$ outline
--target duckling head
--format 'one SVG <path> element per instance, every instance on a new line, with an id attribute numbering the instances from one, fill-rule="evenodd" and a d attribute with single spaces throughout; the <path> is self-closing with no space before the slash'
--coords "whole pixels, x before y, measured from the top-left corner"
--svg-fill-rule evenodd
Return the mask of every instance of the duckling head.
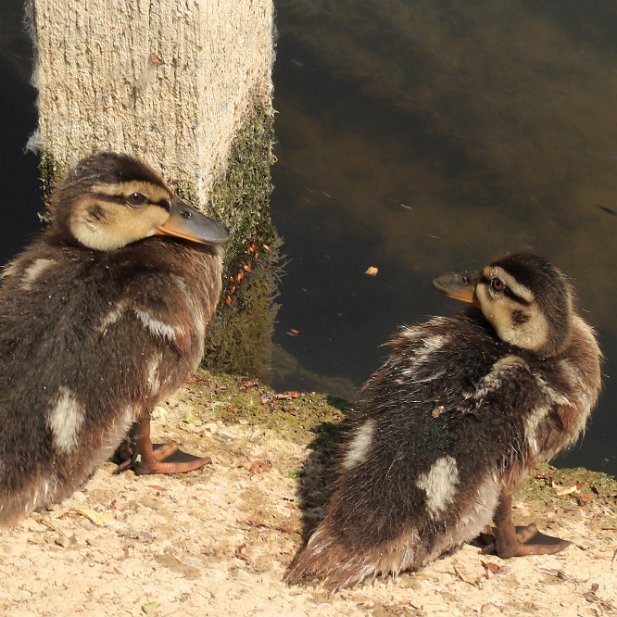
<path id="1" fill-rule="evenodd" d="M 553 356 L 560 352 L 568 342 L 573 311 L 572 289 L 563 273 L 542 257 L 526 253 L 518 253 L 505 256 L 490 263 L 478 274 L 467 272 L 446 274 L 434 280 L 435 287 L 452 298 L 472 303 L 477 306 L 494 329 L 500 339 L 514 346 L 531 351 L 543 357 Z"/>
<path id="2" fill-rule="evenodd" d="M 112 251 L 146 238 L 158 235 L 171 236 L 198 243 L 216 246 L 224 243 L 228 238 L 228 232 L 222 225 L 187 205 L 169 189 L 159 175 L 142 162 L 130 156 L 111 152 L 102 152 L 84 159 L 76 166 L 52 197 L 51 208 L 53 215 L 52 232 L 64 238 L 68 238 L 90 249 L 101 251 Z"/>

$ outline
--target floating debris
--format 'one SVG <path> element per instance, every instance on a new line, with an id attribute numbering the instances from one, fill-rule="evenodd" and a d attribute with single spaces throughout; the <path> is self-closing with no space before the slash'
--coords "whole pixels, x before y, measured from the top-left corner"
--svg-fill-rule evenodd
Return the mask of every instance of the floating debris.
<path id="1" fill-rule="evenodd" d="M 617 210 L 614 209 L 609 207 L 598 204 L 595 204 L 595 207 L 613 216 L 617 216 Z"/>

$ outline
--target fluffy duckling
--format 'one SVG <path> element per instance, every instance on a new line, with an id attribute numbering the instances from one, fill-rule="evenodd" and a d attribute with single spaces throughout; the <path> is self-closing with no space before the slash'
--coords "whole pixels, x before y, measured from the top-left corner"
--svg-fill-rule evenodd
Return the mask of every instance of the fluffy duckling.
<path id="1" fill-rule="evenodd" d="M 137 473 L 176 473 L 197 469 L 210 461 L 185 454 L 183 462 L 166 461 L 170 448 L 154 452 L 150 437 L 150 412 L 157 403 L 175 391 L 196 368 L 202 356 L 206 326 L 214 312 L 221 288 L 221 261 L 218 248 L 229 237 L 224 227 L 183 203 L 148 166 L 129 156 L 107 152 L 83 159 L 51 197 L 52 225 L 3 270 L 0 296 L 0 525 L 11 525 L 34 510 L 59 501 L 71 493 L 129 437 L 134 458 L 124 466 L 132 465 Z"/>
<path id="2" fill-rule="evenodd" d="M 571 288 L 563 273 L 539 256 L 517 253 L 492 262 L 479 274 L 449 274 L 435 280 L 435 286 L 453 297 L 473 303 L 477 308 L 465 315 L 438 317 L 419 325 L 407 327 L 390 343 L 392 354 L 364 387 L 364 400 L 359 412 L 350 422 L 340 450 L 338 475 L 326 514 L 287 575 L 291 584 L 316 577 L 333 590 L 358 584 L 366 578 L 414 570 L 475 537 L 494 519 L 496 553 L 502 557 L 553 553 L 564 549 L 569 543 L 545 536 L 538 543 L 536 526 L 530 526 L 517 535 L 511 516 L 512 491 L 536 462 L 547 461 L 579 438 L 599 394 L 601 353 L 592 330 L 574 311 Z"/>

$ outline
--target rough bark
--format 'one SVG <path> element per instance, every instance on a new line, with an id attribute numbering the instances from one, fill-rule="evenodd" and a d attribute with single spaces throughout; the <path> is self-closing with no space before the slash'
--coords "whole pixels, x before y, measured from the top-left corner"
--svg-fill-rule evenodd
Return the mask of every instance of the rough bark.
<path id="1" fill-rule="evenodd" d="M 164 175 L 192 187 L 200 204 L 204 204 L 212 181 L 224 166 L 235 132 L 255 98 L 269 102 L 271 91 L 271 68 L 273 59 L 272 0 L 190 0 L 170 2 L 111 0 L 107 2 L 92 0 L 61 2 L 54 0 L 33 0 L 30 12 L 37 59 L 34 81 L 39 91 L 39 128 L 32 141 L 60 168 L 73 163 L 81 156 L 94 150 L 109 149 L 122 150 L 138 155 L 159 166 Z"/>

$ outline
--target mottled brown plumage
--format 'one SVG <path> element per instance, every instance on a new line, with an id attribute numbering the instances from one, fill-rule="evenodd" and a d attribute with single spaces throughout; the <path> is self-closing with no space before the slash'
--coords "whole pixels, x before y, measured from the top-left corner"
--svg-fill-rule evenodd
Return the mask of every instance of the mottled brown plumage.
<path id="1" fill-rule="evenodd" d="M 180 387 L 201 360 L 206 327 L 214 312 L 221 288 L 221 262 L 217 246 L 228 238 L 224 228 L 181 202 L 154 171 L 132 157 L 104 152 L 82 160 L 52 196 L 53 224 L 3 270 L 0 296 L 0 525 L 12 524 L 35 509 L 60 500 L 72 492 L 131 435 L 132 466 L 140 473 L 171 473 L 197 468 L 208 461 L 193 457 L 189 463 L 169 463 L 153 453 L 149 435 L 149 414 L 155 405 Z"/>
<path id="2" fill-rule="evenodd" d="M 365 385 L 363 404 L 349 423 L 341 446 L 338 475 L 325 516 L 292 566 L 287 578 L 291 584 L 318 578 L 330 589 L 352 586 L 368 578 L 416 569 L 477 536 L 495 518 L 495 549 L 501 557 L 557 552 L 569 544 L 554 538 L 543 544 L 536 539 L 534 526 L 517 538 L 511 517 L 511 492 L 536 462 L 548 460 L 579 438 L 600 390 L 600 351 L 591 328 L 574 312 L 570 285 L 560 271 L 540 257 L 518 253 L 490 263 L 478 276 L 467 273 L 445 275 L 436 280 L 436 286 L 455 298 L 471 301 L 478 307 L 464 315 L 434 318 L 425 323 L 407 327 L 390 343 L 393 353 Z"/>

